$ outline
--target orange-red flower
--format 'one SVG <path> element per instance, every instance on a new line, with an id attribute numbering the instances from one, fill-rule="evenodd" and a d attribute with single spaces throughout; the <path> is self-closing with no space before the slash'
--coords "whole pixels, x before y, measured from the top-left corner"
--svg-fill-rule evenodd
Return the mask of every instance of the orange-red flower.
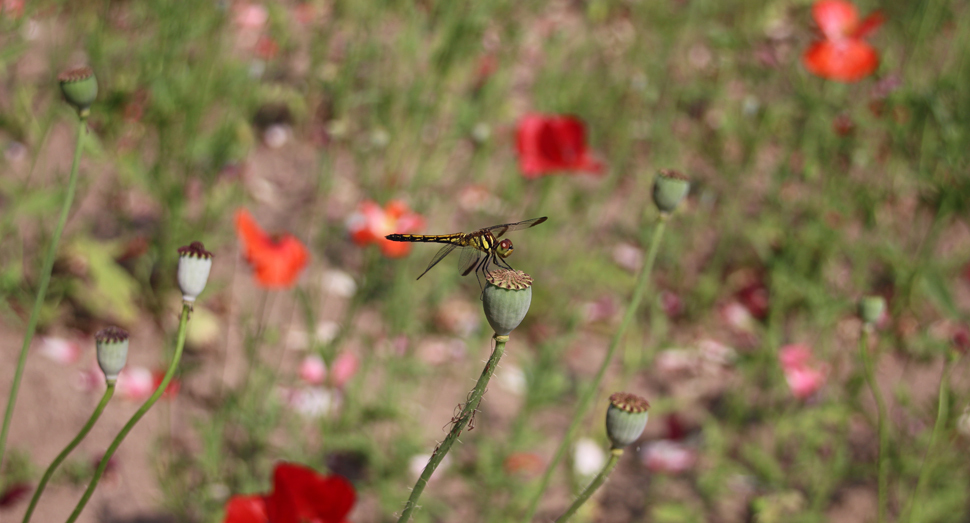
<path id="1" fill-rule="evenodd" d="M 855 82 L 871 74 L 878 67 L 879 59 L 876 50 L 863 39 L 883 23 L 883 15 L 877 11 L 860 21 L 856 6 L 845 0 L 820 0 L 813 5 L 812 14 L 822 33 L 822 39 L 813 43 L 803 56 L 803 63 L 810 72 L 823 78 L 845 82 Z"/>
<path id="2" fill-rule="evenodd" d="M 224 523 L 300 523 L 304 522 L 325 523 L 344 523 L 356 500 L 356 494 L 352 485 L 342 477 L 335 475 L 323 476 L 304 466 L 291 463 L 279 463 L 274 470 L 274 490 L 268 495 L 233 496 L 226 505 L 226 515 Z"/>
<path id="3" fill-rule="evenodd" d="M 378 244 L 383 254 L 388 257 L 393 258 L 402 257 L 408 254 L 410 250 L 410 244 L 403 242 L 395 242 L 385 239 L 386 235 L 398 233 L 413 233 L 424 227 L 424 217 L 412 212 L 402 201 L 391 201 L 382 209 L 377 203 L 370 201 L 362 202 L 358 210 L 347 221 L 347 227 L 353 241 L 362 247 L 371 243 Z"/>
<path id="4" fill-rule="evenodd" d="M 573 116 L 534 114 L 526 114 L 518 123 L 516 139 L 520 168 L 526 178 L 533 178 L 556 172 L 581 172 L 600 173 L 604 170 L 602 163 L 593 158 L 586 142 L 586 131 L 584 123 Z"/>
<path id="5" fill-rule="evenodd" d="M 247 210 L 243 209 L 237 211 L 235 218 L 237 233 L 243 245 L 244 255 L 254 270 L 257 283 L 264 288 L 273 289 L 288 288 L 292 286 L 308 262 L 309 254 L 305 246 L 294 236 L 287 234 L 274 237 L 267 234 L 261 229 Z"/>

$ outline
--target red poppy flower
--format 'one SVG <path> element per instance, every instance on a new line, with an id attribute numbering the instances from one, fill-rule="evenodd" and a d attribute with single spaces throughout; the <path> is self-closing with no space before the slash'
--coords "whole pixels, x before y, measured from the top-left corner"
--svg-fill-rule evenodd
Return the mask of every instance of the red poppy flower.
<path id="1" fill-rule="evenodd" d="M 846 82 L 855 82 L 871 74 L 877 68 L 879 61 L 877 52 L 863 39 L 883 23 L 883 15 L 878 11 L 860 21 L 856 7 L 850 2 L 843 0 L 820 0 L 813 5 L 813 16 L 823 35 L 822 39 L 813 43 L 803 56 L 803 63 L 810 72 L 823 78 Z"/>
<path id="2" fill-rule="evenodd" d="M 336 475 L 323 476 L 306 467 L 290 463 L 279 463 L 274 470 L 274 489 L 269 495 L 233 496 L 227 504 L 224 523 L 343 523 L 355 502 L 356 496 L 353 486 L 345 479 Z"/>
<path id="3" fill-rule="evenodd" d="M 351 235 L 351 239 L 358 245 L 363 246 L 373 243 L 378 244 L 383 254 L 388 257 L 393 258 L 403 257 L 410 252 L 410 243 L 396 242 L 385 239 L 386 235 L 397 233 L 413 233 L 424 227 L 424 218 L 413 212 L 401 201 L 390 201 L 383 210 L 377 203 L 370 201 L 361 202 L 359 209 L 347 221 L 347 227 Z"/>
<path id="4" fill-rule="evenodd" d="M 291 287 L 307 264 L 309 255 L 305 246 L 292 235 L 286 234 L 275 237 L 266 234 L 255 221 L 248 211 L 242 209 L 236 212 L 236 229 L 244 249 L 244 255 L 254 270 L 257 283 L 264 288 L 275 289 Z"/>
<path id="5" fill-rule="evenodd" d="M 585 127 L 582 121 L 574 117 L 558 115 L 527 114 L 518 122 L 516 141 L 520 167 L 526 178 L 533 178 L 559 171 L 602 173 L 603 164 L 593 158 L 586 142 Z"/>

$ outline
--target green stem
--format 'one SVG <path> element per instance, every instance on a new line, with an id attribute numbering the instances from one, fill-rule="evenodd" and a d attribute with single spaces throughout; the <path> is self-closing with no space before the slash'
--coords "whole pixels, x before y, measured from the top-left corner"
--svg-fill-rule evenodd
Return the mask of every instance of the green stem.
<path id="1" fill-rule="evenodd" d="M 938 391 L 938 410 L 930 442 L 922 463 L 917 483 L 906 510 L 907 517 L 899 519 L 907 522 L 911 521 L 917 500 L 929 477 L 932 468 L 929 464 L 936 446 L 947 423 L 949 406 L 946 385 L 948 383 L 949 375 L 953 368 L 949 360 L 945 360 Z"/>
<path id="2" fill-rule="evenodd" d="M 39 484 L 33 496 L 23 519 L 23 523 L 28 523 L 37 504 L 41 495 L 56 469 L 87 435 L 102 413 L 115 391 L 115 383 L 108 384 L 100 402 L 86 423 L 78 434 L 53 461 L 46 471 Z"/>
<path id="3" fill-rule="evenodd" d="M 465 428 L 474 417 L 489 382 L 504 352 L 509 336 L 497 336 L 493 336 L 496 342 L 495 348 L 485 366 L 480 377 L 458 417 L 454 421 L 451 430 L 446 438 L 435 449 L 428 463 L 412 489 L 410 496 L 397 523 L 405 523 L 409 521 L 411 513 L 417 506 L 417 501 L 437 467 Z"/>
<path id="4" fill-rule="evenodd" d="M 608 461 L 603 468 L 593 480 L 567 510 L 564 514 L 557 519 L 556 523 L 568 521 L 602 484 L 615 467 L 623 453 L 623 449 L 615 448 L 611 450 L 611 455 Z"/>
<path id="5" fill-rule="evenodd" d="M 601 382 L 618 346 L 630 324 L 635 316 L 649 283 L 651 275 L 668 217 L 666 213 L 661 213 L 660 220 L 653 233 L 646 261 L 638 278 L 637 285 L 623 319 L 619 327 L 616 331 L 601 365 L 593 381 L 586 390 L 580 401 L 572 421 L 553 458 L 546 469 L 530 505 L 524 521 L 531 521 L 538 507 L 538 503 L 549 484 L 552 473 L 560 461 L 589 409 L 596 394 Z"/>
<path id="6" fill-rule="evenodd" d="M 877 426 L 879 440 L 878 457 L 878 510 L 877 521 L 881 523 L 886 522 L 888 478 L 888 464 L 887 453 L 889 448 L 887 418 L 885 403 L 874 374 L 874 363 L 869 351 L 869 333 L 872 326 L 868 324 L 863 327 L 862 335 L 860 339 L 860 352 L 863 362 L 866 379 L 877 405 Z"/>
<path id="7" fill-rule="evenodd" d="M 76 146 L 66 194 L 58 221 L 53 233 L 40 275 L 40 282 L 33 307 L 28 322 L 27 330 L 19 357 L 6 407 L 3 424 L 0 430 L 0 469 L 2 469 L 3 460 L 8 433 L 19 388 L 26 362 L 29 347 L 36 329 L 40 313 L 44 302 L 50 279 L 58 244 L 69 214 L 74 197 L 77 181 L 78 170 L 86 124 L 86 118 L 80 118 Z"/>
<path id="8" fill-rule="evenodd" d="M 134 414 L 115 438 L 103 456 L 96 471 L 85 492 L 67 521 L 67 523 L 73 523 L 77 519 L 92 495 L 94 490 L 108 465 L 109 460 L 134 426 L 157 401 L 162 395 L 171 381 L 178 367 L 185 343 L 187 332 L 187 326 L 191 305 L 183 304 L 177 337 L 177 341 L 175 353 L 171 363 L 162 381 L 153 394 Z"/>

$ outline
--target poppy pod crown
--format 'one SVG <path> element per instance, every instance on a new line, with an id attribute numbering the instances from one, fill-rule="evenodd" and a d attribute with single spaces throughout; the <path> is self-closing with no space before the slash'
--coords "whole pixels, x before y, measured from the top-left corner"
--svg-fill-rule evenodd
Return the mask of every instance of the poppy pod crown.
<path id="1" fill-rule="evenodd" d="M 212 254 L 206 250 L 201 242 L 195 241 L 189 245 L 179 248 L 178 282 L 183 294 L 183 302 L 192 303 L 205 288 L 212 264 Z"/>

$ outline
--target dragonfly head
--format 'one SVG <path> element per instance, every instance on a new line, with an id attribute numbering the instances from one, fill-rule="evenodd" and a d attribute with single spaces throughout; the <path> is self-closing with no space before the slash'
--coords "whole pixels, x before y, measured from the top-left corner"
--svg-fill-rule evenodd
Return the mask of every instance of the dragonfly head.
<path id="1" fill-rule="evenodd" d="M 496 252 L 502 259 L 506 258 L 511 255 L 514 249 L 511 240 L 507 239 L 502 239 L 498 244 L 496 248 Z"/>

